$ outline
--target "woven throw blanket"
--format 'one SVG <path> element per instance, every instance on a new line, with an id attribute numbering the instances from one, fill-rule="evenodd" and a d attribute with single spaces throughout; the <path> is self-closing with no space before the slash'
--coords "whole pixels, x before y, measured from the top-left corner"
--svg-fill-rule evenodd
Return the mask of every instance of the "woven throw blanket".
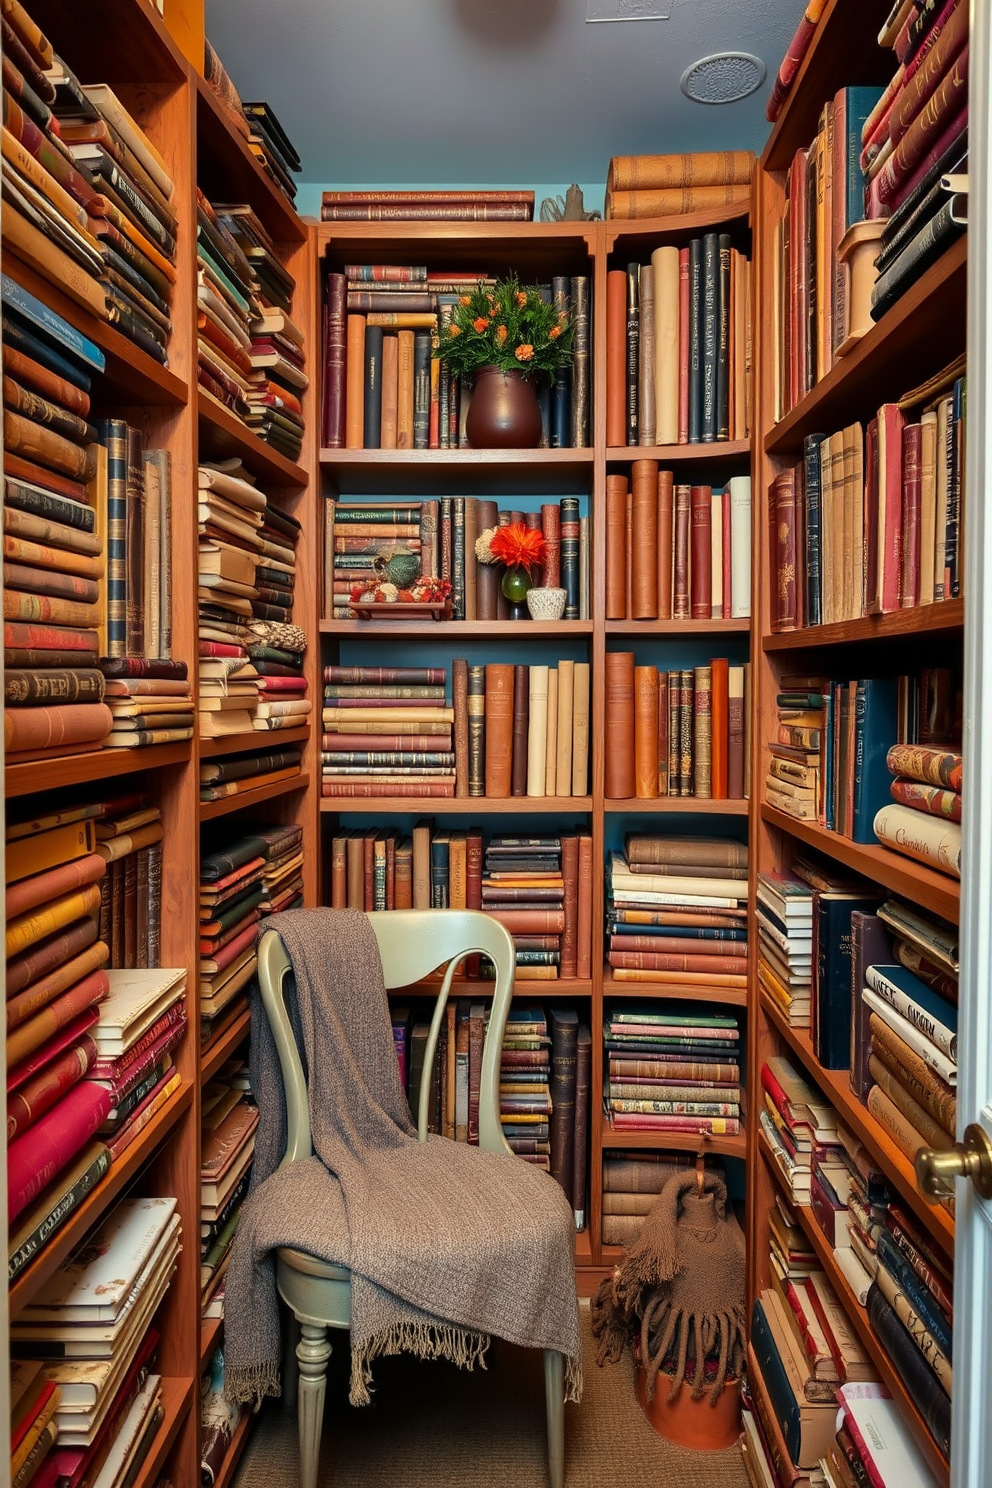
<path id="1" fill-rule="evenodd" d="M 483 1361 L 491 1334 L 525 1347 L 557 1350 L 565 1356 L 566 1400 L 581 1394 L 580 1340 L 573 1263 L 573 1217 L 561 1189 L 547 1174 L 509 1154 L 494 1154 L 435 1136 L 420 1144 L 401 1088 L 378 947 L 367 917 L 358 911 L 296 910 L 262 922 L 261 930 L 277 929 L 291 957 L 296 987 L 297 1036 L 309 1071 L 309 1106 L 315 1156 L 280 1168 L 286 1142 L 285 1100 L 277 1053 L 258 992 L 252 1003 L 251 1079 L 259 1110 L 251 1193 L 245 1202 L 227 1273 L 225 1307 L 226 1390 L 231 1399 L 254 1403 L 278 1393 L 281 1356 L 274 1251 L 285 1245 L 348 1267 L 352 1276 L 351 1404 L 368 1404 L 372 1362 L 378 1355 L 411 1352 L 423 1358 L 446 1358 L 466 1368 Z"/>

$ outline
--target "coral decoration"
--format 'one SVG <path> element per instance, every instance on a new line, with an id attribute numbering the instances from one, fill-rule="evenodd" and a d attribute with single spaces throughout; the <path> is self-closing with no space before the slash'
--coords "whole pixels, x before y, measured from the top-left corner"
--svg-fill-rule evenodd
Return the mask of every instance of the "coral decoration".
<path id="1" fill-rule="evenodd" d="M 529 528 L 521 523 L 512 523 L 506 526 L 497 528 L 489 541 L 489 550 L 492 558 L 510 568 L 522 567 L 530 570 L 541 565 L 544 558 L 546 544 L 542 532 L 538 529 Z"/>

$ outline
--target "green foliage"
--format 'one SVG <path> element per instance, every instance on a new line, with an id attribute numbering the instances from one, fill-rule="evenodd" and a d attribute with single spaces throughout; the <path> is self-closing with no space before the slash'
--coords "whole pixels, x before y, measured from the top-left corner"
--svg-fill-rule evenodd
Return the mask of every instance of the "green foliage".
<path id="1" fill-rule="evenodd" d="M 538 286 L 522 287 L 514 276 L 491 287 L 479 284 L 453 308 L 450 324 L 440 327 L 433 355 L 461 377 L 469 377 L 483 366 L 495 366 L 505 371 L 516 369 L 531 377 L 540 374 L 553 376 L 561 366 L 571 362 L 573 327 L 570 314 L 543 300 Z"/>

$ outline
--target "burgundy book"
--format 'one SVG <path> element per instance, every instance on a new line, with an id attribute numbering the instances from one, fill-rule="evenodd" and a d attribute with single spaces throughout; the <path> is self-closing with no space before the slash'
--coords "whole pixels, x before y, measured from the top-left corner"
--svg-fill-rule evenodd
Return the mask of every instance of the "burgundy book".
<path id="1" fill-rule="evenodd" d="M 560 543 L 561 537 L 560 508 L 557 502 L 541 505 L 540 523 L 545 542 L 545 553 L 543 563 L 542 582 L 545 587 L 560 587 Z"/>
<path id="2" fill-rule="evenodd" d="M 710 486 L 692 486 L 691 492 L 690 585 L 691 606 L 690 613 L 692 619 L 710 619 L 712 612 L 712 567 L 711 522 L 712 494 Z"/>
<path id="3" fill-rule="evenodd" d="M 513 669 L 512 757 L 511 770 L 511 796 L 525 796 L 527 791 L 529 716 L 529 666 L 516 664 Z"/>
<path id="4" fill-rule="evenodd" d="M 920 527 L 921 514 L 922 478 L 921 459 L 922 424 L 905 424 L 902 431 L 902 523 L 903 533 L 899 598 L 900 608 L 915 607 L 920 601 L 921 575 Z"/>
<path id="5" fill-rule="evenodd" d="M 88 1073 L 96 1058 L 96 1046 L 91 1037 L 85 1036 L 66 1050 L 10 1097 L 7 1104 L 7 1138 L 10 1143 L 21 1135 Z"/>
<path id="6" fill-rule="evenodd" d="M 345 410 L 347 321 L 346 302 L 347 289 L 345 275 L 330 272 L 327 277 L 324 361 L 324 445 L 328 448 L 343 448 L 345 441 Z"/>
<path id="7" fill-rule="evenodd" d="M 771 629 L 776 632 L 795 630 L 797 623 L 796 544 L 795 515 L 795 472 L 791 469 L 780 472 L 775 478 L 769 495 L 770 550 L 775 566 L 776 581 L 773 587 Z"/>
<path id="8" fill-rule="evenodd" d="M 478 620 L 494 620 L 498 618 L 501 573 L 498 565 L 478 563 L 476 574 L 476 611 Z M 476 509 L 477 517 L 477 531 L 480 536 L 486 531 L 498 526 L 498 507 L 495 501 L 484 499 L 478 501 Z"/>
<path id="9" fill-rule="evenodd" d="M 72 1087 L 56 1105 L 39 1119 L 25 1134 L 10 1145 L 7 1155 L 8 1199 L 8 1220 L 13 1222 L 50 1181 L 65 1167 L 95 1133 L 111 1109 L 111 1096 L 105 1088 L 86 1079 Z"/>
<path id="10" fill-rule="evenodd" d="M 635 792 L 634 743 L 634 685 L 635 657 L 633 652 L 607 652 L 605 659 L 606 718 L 606 763 L 605 794 L 608 799 L 620 799 L 633 797 Z"/>
<path id="11" fill-rule="evenodd" d="M 576 976 L 583 979 L 591 977 L 592 914 L 593 892 L 593 845 L 591 836 L 581 833 L 578 839 L 578 870 Z"/>
<path id="12" fill-rule="evenodd" d="M 561 836 L 561 869 L 564 882 L 564 929 L 561 941 L 559 974 L 563 978 L 573 978 L 577 977 L 578 911 L 579 840 L 575 834 L 568 833 Z"/>
<path id="13" fill-rule="evenodd" d="M 455 658 L 452 662 L 452 699 L 454 714 L 454 746 L 456 774 L 455 779 L 455 796 L 467 797 L 469 793 L 468 712 L 468 662 L 463 658 Z"/>
<path id="14" fill-rule="evenodd" d="M 690 577 L 690 532 L 691 510 L 691 487 L 687 485 L 676 485 L 674 489 L 674 545 L 673 600 L 672 616 L 676 619 L 690 619 L 689 589 Z"/>

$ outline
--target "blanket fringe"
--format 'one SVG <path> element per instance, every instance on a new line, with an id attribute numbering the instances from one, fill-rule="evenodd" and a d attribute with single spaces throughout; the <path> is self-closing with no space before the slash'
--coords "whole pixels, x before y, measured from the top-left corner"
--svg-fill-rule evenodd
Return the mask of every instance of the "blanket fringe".
<path id="1" fill-rule="evenodd" d="M 371 1403 L 370 1387 L 372 1383 L 371 1365 L 377 1357 L 409 1353 L 426 1360 L 447 1359 L 459 1367 L 471 1370 L 478 1364 L 485 1369 L 485 1357 L 490 1341 L 489 1335 L 447 1323 L 404 1320 L 369 1338 L 363 1345 L 352 1347 L 352 1365 L 349 1401 L 354 1407 Z"/>
<path id="2" fill-rule="evenodd" d="M 572 1358 L 566 1355 L 564 1375 L 565 1402 L 580 1403 L 583 1387 L 583 1381 L 581 1361 L 577 1358 Z"/>
<path id="3" fill-rule="evenodd" d="M 259 1407 L 265 1397 L 279 1397 L 281 1393 L 280 1368 L 278 1361 L 271 1361 L 225 1369 L 224 1394 L 229 1401 L 248 1405 L 255 1409 Z"/>

